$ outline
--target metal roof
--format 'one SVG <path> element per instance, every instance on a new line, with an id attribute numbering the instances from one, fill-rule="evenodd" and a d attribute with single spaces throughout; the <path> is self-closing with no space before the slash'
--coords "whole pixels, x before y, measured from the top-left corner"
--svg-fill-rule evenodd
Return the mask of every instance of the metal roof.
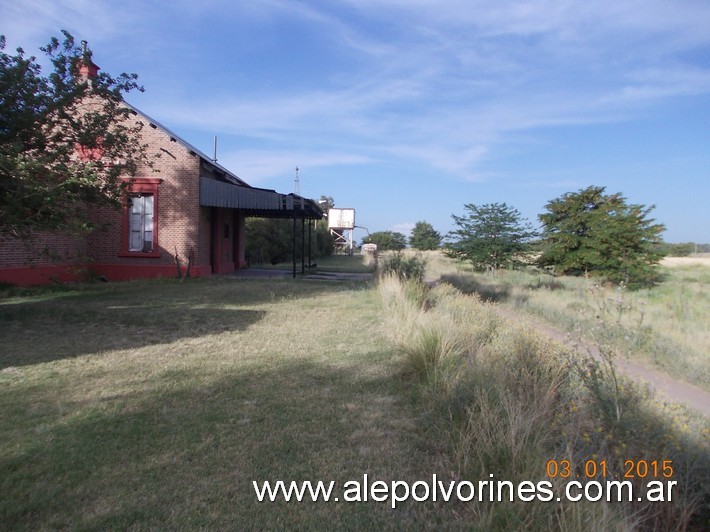
<path id="1" fill-rule="evenodd" d="M 203 176 L 200 177 L 200 206 L 241 209 L 249 216 L 260 216 L 272 218 L 289 218 L 293 217 L 311 219 L 322 219 L 325 215 L 318 205 L 313 201 L 294 194 L 281 194 L 275 191 L 253 187 L 176 134 L 132 105 L 124 101 L 123 103 L 137 114 L 141 116 L 152 125 L 162 130 L 173 139 L 181 144 L 204 161 L 221 172 L 225 181 L 221 181 Z"/>
<path id="2" fill-rule="evenodd" d="M 260 216 L 272 218 L 289 218 L 294 217 L 310 219 L 323 219 L 324 213 L 315 202 L 293 194 L 284 195 L 272 190 L 262 189 L 220 181 L 202 176 L 200 180 L 200 206 L 240 209 L 250 216 Z"/>
<path id="3" fill-rule="evenodd" d="M 212 159 L 203 152 L 172 131 L 137 108 L 124 100 L 123 102 L 126 106 L 146 120 L 151 124 L 164 131 L 169 137 L 185 147 L 189 151 L 198 156 L 204 161 L 224 173 L 226 177 L 234 180 L 239 183 L 249 186 L 247 183 L 238 176 Z"/>

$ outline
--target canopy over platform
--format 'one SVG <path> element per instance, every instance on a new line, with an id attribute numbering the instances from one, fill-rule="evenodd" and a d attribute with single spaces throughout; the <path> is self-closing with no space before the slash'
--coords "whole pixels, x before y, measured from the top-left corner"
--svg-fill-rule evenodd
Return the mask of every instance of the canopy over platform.
<path id="1" fill-rule="evenodd" d="M 239 209 L 247 216 L 270 218 L 291 218 L 315 220 L 322 219 L 325 215 L 318 205 L 313 201 L 294 194 L 283 194 L 270 190 L 246 186 L 239 184 L 221 181 L 205 177 L 200 177 L 200 206 Z"/>
<path id="2" fill-rule="evenodd" d="M 324 213 L 317 204 L 313 201 L 294 194 L 281 194 L 276 191 L 251 187 L 242 182 L 232 181 L 222 181 L 202 176 L 200 176 L 200 205 L 204 207 L 239 209 L 245 216 L 269 218 L 293 219 L 293 261 L 292 276 L 296 278 L 296 263 L 297 247 L 296 226 L 298 218 L 302 223 L 301 254 L 302 259 L 301 274 L 305 273 L 305 220 L 319 220 L 324 218 Z M 308 244 L 309 266 L 311 263 L 311 223 L 308 222 Z"/>

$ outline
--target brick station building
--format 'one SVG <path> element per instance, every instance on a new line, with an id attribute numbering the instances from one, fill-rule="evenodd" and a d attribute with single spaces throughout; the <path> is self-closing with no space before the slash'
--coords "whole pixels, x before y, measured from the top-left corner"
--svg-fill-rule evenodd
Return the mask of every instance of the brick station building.
<path id="1" fill-rule="evenodd" d="M 82 237 L 59 233 L 39 233 L 28 243 L 0 236 L 0 283 L 29 285 L 76 281 L 91 273 L 110 281 L 162 277 L 177 277 L 179 267 L 184 275 L 189 261 L 192 277 L 230 272 L 247 266 L 245 258 L 245 217 L 254 216 L 293 219 L 295 251 L 296 245 L 296 220 L 322 219 L 323 214 L 317 203 L 294 194 L 284 194 L 251 186 L 193 146 L 134 107 L 129 106 L 136 120 L 143 123 L 142 136 L 149 153 L 160 153 L 152 168 L 140 169 L 131 180 L 131 192 L 126 197 L 121 209 L 96 208 L 91 215 L 106 228 Z M 99 67 L 89 66 L 89 75 L 95 75 Z"/>

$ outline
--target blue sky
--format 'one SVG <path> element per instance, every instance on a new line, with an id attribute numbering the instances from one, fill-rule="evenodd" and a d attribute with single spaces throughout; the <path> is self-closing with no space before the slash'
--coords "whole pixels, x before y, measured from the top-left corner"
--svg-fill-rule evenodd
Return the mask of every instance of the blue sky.
<path id="1" fill-rule="evenodd" d="M 665 240 L 710 242 L 710 3 L 706 0 L 543 0 L 521 1 L 489 0 L 173 0 L 169 1 L 29 0 L 0 4 L 0 33 L 7 35 L 7 52 L 21 45 L 28 53 L 40 55 L 39 47 L 66 28 L 77 40 L 88 39 L 96 63 L 108 73 L 136 72 L 147 92 L 131 94 L 127 100 L 205 152 L 212 153 L 213 136 L 218 136 L 218 160 L 252 185 L 292 192 L 298 166 L 302 196 L 332 195 L 338 207 L 356 208 L 356 223 L 372 231 L 395 230 L 406 233 L 419 220 L 427 221 L 443 234 L 452 229 L 451 214 L 462 214 L 465 203 L 507 202 L 535 224 L 547 201 L 590 185 L 606 186 L 608 192 L 622 192 L 631 203 L 656 204 L 653 217 L 667 226 Z"/>

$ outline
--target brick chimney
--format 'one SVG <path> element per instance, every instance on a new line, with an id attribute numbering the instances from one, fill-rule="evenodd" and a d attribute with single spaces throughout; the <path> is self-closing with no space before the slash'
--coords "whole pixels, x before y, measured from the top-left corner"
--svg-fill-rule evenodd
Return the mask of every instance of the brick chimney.
<path id="1" fill-rule="evenodd" d="M 97 77 L 99 68 L 91 59 L 92 54 L 88 47 L 87 40 L 81 41 L 82 47 L 82 59 L 79 64 L 79 77 L 86 80 L 92 80 Z"/>

